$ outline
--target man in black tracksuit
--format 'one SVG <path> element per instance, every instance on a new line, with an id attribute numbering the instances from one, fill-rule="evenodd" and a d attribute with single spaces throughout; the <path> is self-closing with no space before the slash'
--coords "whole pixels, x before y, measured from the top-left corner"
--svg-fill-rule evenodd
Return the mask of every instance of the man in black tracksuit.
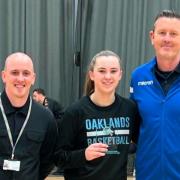
<path id="1" fill-rule="evenodd" d="M 61 118 L 62 118 L 64 112 L 63 107 L 62 105 L 55 100 L 46 96 L 44 89 L 40 88 L 35 88 L 33 91 L 33 99 L 44 106 L 45 107 L 49 109 L 50 109 L 54 116 L 57 122 L 58 126 L 59 126 Z M 57 167 L 56 169 L 55 167 L 51 174 L 56 175 L 63 175 L 63 170 Z"/>
<path id="2" fill-rule="evenodd" d="M 54 116 L 57 121 L 58 122 L 61 118 L 64 112 L 62 105 L 55 100 L 50 98 L 45 95 L 45 93 L 44 89 L 41 88 L 37 88 L 33 90 L 33 99 L 35 100 L 44 106 L 50 109 Z"/>
<path id="3" fill-rule="evenodd" d="M 30 88 L 34 83 L 35 79 L 35 75 L 33 66 L 31 58 L 24 53 L 18 52 L 11 55 L 7 57 L 5 64 L 4 70 L 2 72 L 2 79 L 5 86 L 4 90 L 0 96 L 0 180 L 43 180 L 48 174 L 52 169 L 53 165 L 53 154 L 54 154 L 57 136 L 57 129 L 56 122 L 51 112 L 32 100 L 29 94 Z"/>

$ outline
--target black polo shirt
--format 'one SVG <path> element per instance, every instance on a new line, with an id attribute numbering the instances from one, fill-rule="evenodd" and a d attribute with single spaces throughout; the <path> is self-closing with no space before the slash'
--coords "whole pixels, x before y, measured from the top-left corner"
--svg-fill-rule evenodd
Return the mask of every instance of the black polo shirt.
<path id="1" fill-rule="evenodd" d="M 170 87 L 175 80 L 180 76 L 180 62 L 175 69 L 176 70 L 166 72 L 162 71 L 159 70 L 157 64 L 156 65 L 154 68 L 155 75 L 161 86 L 164 91 L 165 94 L 167 94 L 167 93 L 170 88 Z"/>
<path id="2" fill-rule="evenodd" d="M 26 118 L 28 112 L 30 99 L 29 97 L 25 104 L 25 105 L 21 107 L 13 107 L 9 100 L 5 91 L 3 91 L 3 93 L 1 95 L 2 102 L 5 113 L 9 124 L 12 135 L 13 140 L 14 144 L 18 136 L 24 122 Z"/>

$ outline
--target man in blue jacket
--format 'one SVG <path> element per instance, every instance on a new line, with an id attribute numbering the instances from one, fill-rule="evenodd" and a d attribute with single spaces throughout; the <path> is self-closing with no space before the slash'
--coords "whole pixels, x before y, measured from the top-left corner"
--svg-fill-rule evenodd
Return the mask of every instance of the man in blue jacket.
<path id="1" fill-rule="evenodd" d="M 141 118 L 140 122 L 136 122 L 136 131 L 134 135 L 134 141 L 137 141 L 136 168 L 136 176 L 137 180 L 179 180 L 180 178 L 180 124 L 180 14 L 169 10 L 165 10 L 156 16 L 153 30 L 150 33 L 151 42 L 155 50 L 155 57 L 153 58 L 147 63 L 139 67 L 132 72 L 131 89 L 130 87 L 131 98 L 137 103 Z"/>

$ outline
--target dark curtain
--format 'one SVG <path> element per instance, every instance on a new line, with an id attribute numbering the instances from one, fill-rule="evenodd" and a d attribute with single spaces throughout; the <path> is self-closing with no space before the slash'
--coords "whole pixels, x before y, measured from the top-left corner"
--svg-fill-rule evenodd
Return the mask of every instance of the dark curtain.
<path id="1" fill-rule="evenodd" d="M 81 65 L 83 69 L 81 75 L 83 78 L 85 73 L 87 65 L 94 55 L 98 52 L 104 49 L 108 49 L 113 51 L 117 53 L 121 58 L 123 63 L 124 74 L 119 87 L 118 91 L 121 95 L 129 97 L 129 86 L 130 76 L 133 69 L 139 65 L 145 62 L 154 55 L 153 49 L 150 42 L 149 37 L 149 31 L 153 28 L 154 19 L 157 14 L 164 9 L 172 9 L 180 12 L 180 0 L 113 0 L 82 0 L 82 19 L 81 52 Z"/>
<path id="2" fill-rule="evenodd" d="M 130 74 L 135 67 L 145 62 L 154 55 L 149 39 L 149 32 L 152 28 L 154 19 L 157 13 L 164 9 L 173 9 L 180 12 L 180 0 L 87 0 L 0 0 L 0 67 L 3 69 L 5 57 L 9 54 L 16 51 L 23 51 L 30 55 L 33 59 L 37 76 L 35 87 L 39 87 L 44 88 L 48 96 L 57 100 L 63 105 L 67 106 L 77 99 L 82 95 L 83 86 L 87 65 L 94 55 L 98 52 L 104 49 L 108 49 L 117 53 L 121 58 L 123 63 L 124 75 L 117 92 L 124 96 L 128 96 L 129 92 L 129 86 Z M 80 61 L 79 67 L 74 61 L 74 57 Z M 0 87 L 3 90 L 3 85 L 1 82 Z"/>
<path id="3" fill-rule="evenodd" d="M 45 89 L 47 95 L 59 101 L 62 105 L 66 106 L 79 97 L 79 67 L 75 66 L 74 61 L 74 56 L 73 33 L 74 29 L 73 20 L 74 4 L 72 0 L 0 0 L 0 24 L 1 28 L 0 33 L 0 52 L 1 70 L 3 67 L 6 56 L 13 52 L 18 51 L 25 52 L 31 56 L 33 60 L 37 77 L 36 80 L 35 87 L 40 87 Z M 1 82 L 1 90 L 4 88 Z"/>

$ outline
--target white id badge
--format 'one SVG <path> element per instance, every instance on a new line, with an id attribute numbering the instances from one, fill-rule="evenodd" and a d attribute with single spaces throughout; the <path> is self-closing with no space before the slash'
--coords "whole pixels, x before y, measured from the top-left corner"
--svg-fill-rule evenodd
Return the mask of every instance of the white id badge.
<path id="1" fill-rule="evenodd" d="M 3 166 L 3 170 L 9 170 L 16 171 L 20 171 L 20 161 L 14 160 L 4 160 Z"/>

